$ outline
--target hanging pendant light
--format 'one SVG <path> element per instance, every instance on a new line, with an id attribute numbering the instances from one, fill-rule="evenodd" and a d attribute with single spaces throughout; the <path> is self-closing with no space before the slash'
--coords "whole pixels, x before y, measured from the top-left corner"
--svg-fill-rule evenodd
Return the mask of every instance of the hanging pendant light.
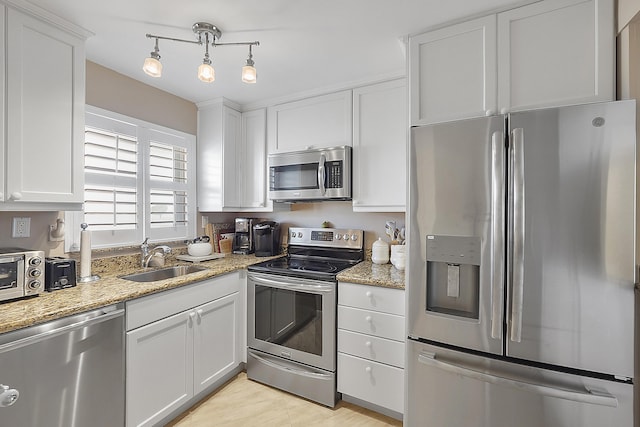
<path id="1" fill-rule="evenodd" d="M 160 62 L 160 58 L 158 44 L 158 38 L 156 38 L 154 51 L 150 52 L 150 57 L 147 57 L 144 62 L 143 69 L 146 74 L 152 77 L 161 77 L 162 71 L 162 63 Z"/>
<path id="2" fill-rule="evenodd" d="M 215 79 L 215 70 L 211 65 L 211 61 L 209 55 L 208 49 L 209 45 L 209 34 L 207 31 L 205 34 L 205 55 L 202 64 L 198 67 L 198 71 L 197 75 L 200 80 L 206 83 L 212 83 Z M 215 36 L 214 41 L 215 43 Z"/>
<path id="3" fill-rule="evenodd" d="M 252 57 L 252 45 L 249 45 L 249 56 L 246 62 L 246 64 L 242 69 L 242 81 L 245 83 L 252 84 L 256 83 L 257 78 L 257 74 Z"/>

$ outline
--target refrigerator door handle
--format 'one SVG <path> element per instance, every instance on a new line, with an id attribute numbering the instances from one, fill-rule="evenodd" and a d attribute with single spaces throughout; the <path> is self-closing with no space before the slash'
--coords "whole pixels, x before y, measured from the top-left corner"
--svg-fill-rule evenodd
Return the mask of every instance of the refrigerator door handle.
<path id="1" fill-rule="evenodd" d="M 423 364 L 432 367 L 451 373 L 473 379 L 501 386 L 506 386 L 529 392 L 554 398 L 569 400 L 581 403 L 613 407 L 618 407 L 618 399 L 614 396 L 605 392 L 585 389 L 583 390 L 570 390 L 533 382 L 521 381 L 489 374 L 451 363 L 436 359 L 436 355 L 432 353 L 423 352 L 418 355 L 418 361 Z"/>
<path id="2" fill-rule="evenodd" d="M 491 265 L 491 337 L 495 339 L 502 339 L 502 334 L 503 304 L 502 297 L 504 291 L 503 282 L 504 250 L 504 231 L 503 227 L 504 221 L 504 136 L 503 132 L 493 132 L 492 137 L 492 216 L 491 229 L 493 246 L 491 253 L 492 260 Z"/>
<path id="3" fill-rule="evenodd" d="M 524 175 L 524 137 L 522 128 L 517 128 L 512 130 L 512 180 L 511 185 L 512 231 L 511 235 L 512 241 L 511 278 L 512 290 L 511 313 L 511 319 L 510 323 L 511 331 L 510 339 L 514 342 L 521 342 L 522 328 L 522 322 L 524 274 L 524 246 L 525 224 L 524 218 L 525 212 Z"/>

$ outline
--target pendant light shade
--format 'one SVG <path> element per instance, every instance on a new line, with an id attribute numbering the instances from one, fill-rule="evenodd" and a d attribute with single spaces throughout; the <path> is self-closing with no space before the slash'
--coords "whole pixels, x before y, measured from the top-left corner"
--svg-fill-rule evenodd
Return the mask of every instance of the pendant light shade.
<path id="1" fill-rule="evenodd" d="M 158 46 L 158 39 L 156 39 L 154 51 L 151 52 L 149 57 L 145 59 L 143 67 L 143 71 L 148 75 L 152 77 L 161 77 L 162 71 L 162 65 L 160 61 L 160 58 Z"/>
<path id="2" fill-rule="evenodd" d="M 214 68 L 209 64 L 211 63 L 203 62 L 198 68 L 198 78 L 202 81 L 208 83 L 213 82 L 215 79 L 215 72 Z"/>
<path id="3" fill-rule="evenodd" d="M 242 69 L 242 81 L 245 83 L 252 84 L 256 83 L 257 78 L 257 74 L 252 57 L 252 47 L 253 46 L 249 45 L 249 56 L 247 60 L 246 64 Z"/>

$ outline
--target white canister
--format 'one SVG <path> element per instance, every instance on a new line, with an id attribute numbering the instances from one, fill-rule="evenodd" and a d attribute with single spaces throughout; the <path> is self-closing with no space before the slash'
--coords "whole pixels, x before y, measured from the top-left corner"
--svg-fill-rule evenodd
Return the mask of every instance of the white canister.
<path id="1" fill-rule="evenodd" d="M 404 245 L 391 245 L 391 262 L 397 270 L 404 270 L 406 260 L 405 256 L 405 252 L 406 246 Z"/>
<path id="2" fill-rule="evenodd" d="M 372 262 L 376 264 L 385 264 L 389 262 L 389 244 L 380 238 L 372 244 Z"/>

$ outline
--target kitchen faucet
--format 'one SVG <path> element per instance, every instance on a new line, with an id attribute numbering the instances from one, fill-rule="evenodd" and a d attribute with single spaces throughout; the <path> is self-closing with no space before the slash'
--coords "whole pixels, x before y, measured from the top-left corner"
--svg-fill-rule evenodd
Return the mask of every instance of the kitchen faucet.
<path id="1" fill-rule="evenodd" d="M 164 263 L 164 255 L 171 253 L 171 248 L 166 245 L 159 245 L 155 247 L 150 249 L 148 242 L 148 236 L 140 246 L 141 252 L 141 266 L 146 269 L 152 259 L 158 252 L 158 251 L 162 251 L 162 266 Z"/>

